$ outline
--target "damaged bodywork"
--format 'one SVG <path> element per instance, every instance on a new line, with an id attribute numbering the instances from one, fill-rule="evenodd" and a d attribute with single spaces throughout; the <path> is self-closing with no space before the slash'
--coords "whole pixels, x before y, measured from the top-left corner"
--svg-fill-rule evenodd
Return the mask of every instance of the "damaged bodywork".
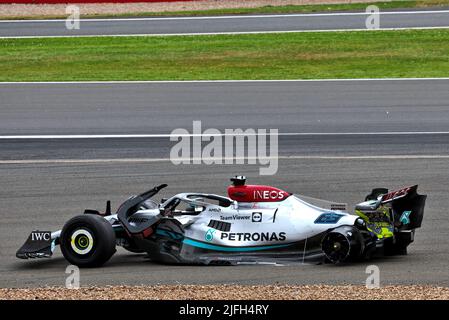
<path id="1" fill-rule="evenodd" d="M 156 203 L 152 198 L 168 185 L 163 184 L 139 195 L 130 197 L 113 214 L 109 201 L 104 213 L 94 210 L 86 210 L 84 214 L 70 219 L 61 230 L 55 232 L 43 231 L 33 231 L 25 243 L 17 252 L 17 258 L 49 258 L 59 244 L 64 257 L 71 263 L 83 267 L 94 267 L 103 265 L 116 252 L 116 246 L 121 246 L 131 252 L 140 253 L 145 252 L 151 260 L 162 263 L 179 264 L 222 264 L 302 262 L 306 261 L 339 263 L 367 259 L 375 255 L 402 255 L 407 253 L 407 247 L 414 239 L 415 230 L 421 226 L 426 196 L 417 194 L 417 185 L 391 192 L 383 188 L 374 189 L 363 202 L 356 206 L 354 213 L 348 213 L 346 204 L 314 199 L 298 195 L 270 186 L 246 185 L 246 177 L 239 176 L 231 179 L 232 185 L 228 187 L 228 196 L 203 193 L 180 193 Z"/>

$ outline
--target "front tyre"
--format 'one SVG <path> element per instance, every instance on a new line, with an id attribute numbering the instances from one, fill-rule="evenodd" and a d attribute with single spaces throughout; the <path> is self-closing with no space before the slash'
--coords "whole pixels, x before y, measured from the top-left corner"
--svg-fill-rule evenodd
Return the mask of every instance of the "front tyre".
<path id="1" fill-rule="evenodd" d="M 99 267 L 109 260 L 115 252 L 115 246 L 116 242 L 114 230 L 109 222 L 100 216 L 89 214 L 85 214 L 70 219 L 64 226 L 61 233 L 60 244 L 61 250 L 65 258 L 72 264 L 82 267 Z"/>

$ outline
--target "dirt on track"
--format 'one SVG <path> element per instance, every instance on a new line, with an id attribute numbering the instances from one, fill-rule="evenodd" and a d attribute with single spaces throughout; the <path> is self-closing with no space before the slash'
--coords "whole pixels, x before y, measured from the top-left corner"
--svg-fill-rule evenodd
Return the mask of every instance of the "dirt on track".
<path id="1" fill-rule="evenodd" d="M 118 286 L 96 287 L 82 287 L 78 289 L 69 289 L 57 287 L 26 289 L 0 289 L 0 300 L 125 300 L 251 300 L 410 300 L 449 300 L 449 287 L 417 286 L 389 286 L 369 289 L 364 286 L 340 286 L 318 285 L 302 286 L 280 285 L 258 285 L 254 286 L 230 285 L 159 285 L 157 286 Z"/>
<path id="2" fill-rule="evenodd" d="M 372 0 L 247 0 L 243 1 L 239 0 L 204 0 L 202 1 L 175 2 L 127 3 L 102 3 L 76 4 L 80 9 L 81 15 L 108 15 L 132 13 L 153 12 L 166 12 L 200 10 L 234 8 L 254 8 L 271 5 L 273 6 L 290 5 L 319 4 L 354 3 L 363 3 L 376 2 Z M 66 11 L 67 4 L 2 4 L 0 7 L 0 16 L 6 18 L 10 17 L 57 16 L 67 16 Z"/>

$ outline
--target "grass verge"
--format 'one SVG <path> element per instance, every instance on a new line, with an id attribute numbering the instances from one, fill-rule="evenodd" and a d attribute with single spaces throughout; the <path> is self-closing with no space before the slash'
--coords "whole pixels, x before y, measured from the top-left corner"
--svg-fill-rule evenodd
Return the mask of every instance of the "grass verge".
<path id="1" fill-rule="evenodd" d="M 449 30 L 370 31 L 358 31 L 323 33 L 298 33 L 243 35 L 187 36 L 155 37 L 109 37 L 75 38 L 10 39 L 0 39 L 0 81 L 35 81 L 120 80 L 203 80 L 226 79 L 300 79 L 410 77 L 449 77 Z"/>
<path id="2" fill-rule="evenodd" d="M 166 16 L 207 16 L 220 15 L 243 14 L 283 14 L 324 12 L 343 11 L 364 11 L 369 4 L 377 5 L 381 10 L 396 9 L 401 9 L 424 8 L 449 6 L 449 0 L 427 0 L 411 1 L 405 0 L 403 1 L 396 1 L 365 3 L 335 4 L 305 5 L 266 6 L 254 8 L 238 8 L 199 10 L 173 11 L 161 12 L 133 12 L 117 14 L 81 14 L 81 18 L 103 18 L 126 17 Z M 10 17 L 2 17 L 0 14 L 0 19 L 49 19 L 66 18 L 66 16 L 60 15 L 41 15 Z"/>

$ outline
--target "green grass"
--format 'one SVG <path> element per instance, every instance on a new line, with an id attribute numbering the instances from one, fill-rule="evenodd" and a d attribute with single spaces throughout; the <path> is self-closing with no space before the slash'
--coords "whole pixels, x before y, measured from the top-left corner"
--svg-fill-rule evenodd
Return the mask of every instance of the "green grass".
<path id="1" fill-rule="evenodd" d="M 81 80 L 171 80 L 224 79 L 291 79 L 332 78 L 411 77 L 449 77 L 449 30 L 408 30 L 404 31 L 377 31 L 318 33 L 299 33 L 243 35 L 187 36 L 159 37 L 109 37 L 85 38 L 5 39 L 0 39 L 0 81 L 58 81 Z"/>
<path id="2" fill-rule="evenodd" d="M 84 18 L 99 18 L 122 17 L 160 16 L 196 16 L 215 15 L 238 14 L 271 14 L 302 13 L 336 11 L 365 10 L 369 4 L 365 3 L 353 3 L 349 4 L 302 5 L 268 6 L 254 8 L 243 8 L 221 9 L 200 10 L 192 11 L 157 12 L 148 12 L 117 14 L 112 15 L 110 14 L 80 15 Z M 376 5 L 382 10 L 404 8 L 419 8 L 445 6 L 449 6 L 449 0 L 428 0 L 410 1 L 407 0 L 403 1 L 377 2 L 370 3 Z M 36 19 L 63 18 L 67 16 L 62 16 L 40 15 L 41 16 L 0 17 L 0 19 Z"/>

